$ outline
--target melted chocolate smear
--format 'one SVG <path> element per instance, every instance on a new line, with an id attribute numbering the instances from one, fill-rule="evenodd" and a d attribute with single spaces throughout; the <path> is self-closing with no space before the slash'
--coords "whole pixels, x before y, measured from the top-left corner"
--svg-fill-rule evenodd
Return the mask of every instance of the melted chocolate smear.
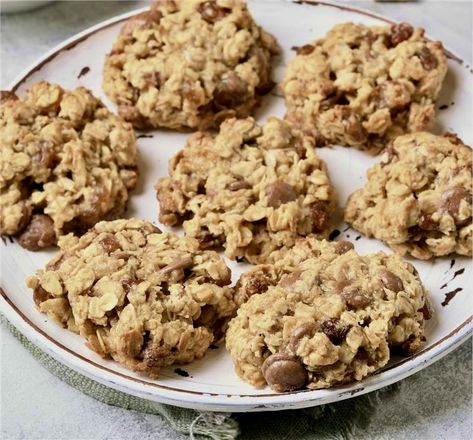
<path id="1" fill-rule="evenodd" d="M 337 229 L 336 229 L 332 231 L 329 236 L 329 240 L 332 241 L 339 236 L 341 232 Z"/>
<path id="2" fill-rule="evenodd" d="M 137 136 L 137 139 L 144 138 L 153 138 L 153 135 L 151 135 L 141 134 Z"/>
<path id="3" fill-rule="evenodd" d="M 454 260 L 456 259 L 452 259 L 450 263 L 450 269 L 454 267 L 452 266 L 454 266 L 456 261 Z"/>
<path id="4" fill-rule="evenodd" d="M 440 304 L 443 306 L 445 306 L 449 304 L 451 300 L 455 297 L 457 293 L 463 290 L 462 288 L 457 288 L 452 291 L 445 294 L 445 300 Z"/>
<path id="5" fill-rule="evenodd" d="M 455 272 L 452 278 L 452 280 L 456 278 L 459 275 L 463 274 L 465 272 L 465 268 L 462 268 L 456 271 Z"/>
<path id="6" fill-rule="evenodd" d="M 8 240 L 11 241 L 9 242 L 13 244 L 14 242 L 14 240 L 12 236 L 8 236 Z"/>
<path id="7" fill-rule="evenodd" d="M 180 376 L 183 377 L 188 377 L 190 376 L 188 372 L 182 369 L 178 368 L 174 369 L 174 372 Z"/>
<path id="8" fill-rule="evenodd" d="M 453 277 L 439 288 L 441 289 L 445 288 L 448 284 L 449 283 L 454 280 L 457 276 L 461 275 L 465 272 L 465 268 L 462 268 L 454 272 Z"/>
<path id="9" fill-rule="evenodd" d="M 448 104 L 444 104 L 444 105 L 439 106 L 439 110 L 443 110 L 448 108 L 449 106 Z"/>
<path id="10" fill-rule="evenodd" d="M 342 232 L 345 232 L 351 229 L 350 225 L 349 227 L 348 225 L 345 229 L 344 228 Z"/>
<path id="11" fill-rule="evenodd" d="M 7 242 L 4 236 L 2 234 L 0 237 L 2 241 L 6 246 L 7 244 Z"/>
<path id="12" fill-rule="evenodd" d="M 90 67 L 86 66 L 82 68 L 78 76 L 76 77 L 78 78 L 82 78 L 80 77 L 84 76 L 90 72 Z"/>
<path id="13" fill-rule="evenodd" d="M 214 344 L 212 344 L 208 347 L 213 350 L 219 349 L 220 348 L 216 345 Z"/>
<path id="14" fill-rule="evenodd" d="M 359 236 L 355 237 L 355 240 L 358 241 L 361 237 L 361 235 L 357 235 Z"/>

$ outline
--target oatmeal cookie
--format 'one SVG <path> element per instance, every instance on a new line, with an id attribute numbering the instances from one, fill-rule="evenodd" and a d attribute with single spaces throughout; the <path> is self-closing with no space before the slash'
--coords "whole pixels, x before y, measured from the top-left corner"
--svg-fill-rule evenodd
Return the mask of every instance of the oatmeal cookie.
<path id="1" fill-rule="evenodd" d="M 105 62 L 103 87 L 105 92 L 118 106 L 119 114 L 138 128 L 155 127 L 165 127 L 178 130 L 201 129 L 217 126 L 221 121 L 232 116 L 245 117 L 249 115 L 262 96 L 270 91 L 274 84 L 271 79 L 271 59 L 279 50 L 276 39 L 256 25 L 245 3 L 239 0 L 183 0 L 179 1 L 158 1 L 151 6 L 150 10 L 130 19 L 124 26 Z"/>
<path id="2" fill-rule="evenodd" d="M 156 377 L 161 367 L 177 363 L 187 363 L 203 356 L 211 343 L 221 337 L 228 319 L 234 312 L 233 290 L 229 287 L 231 272 L 215 251 L 199 251 L 197 240 L 168 233 L 161 233 L 158 228 L 145 221 L 134 219 L 124 219 L 108 222 L 102 221 L 79 239 L 71 234 L 60 239 L 61 251 L 46 267 L 27 279 L 27 285 L 34 290 L 33 298 L 39 309 L 57 322 L 87 339 L 87 345 L 103 357 L 109 357 L 131 369 Z"/>
<path id="3" fill-rule="evenodd" d="M 82 233 L 101 219 L 117 216 L 124 210 L 128 199 L 128 192 L 135 186 L 138 177 L 135 135 L 131 125 L 125 122 L 107 110 L 102 103 L 87 90 L 81 87 L 70 91 L 46 82 L 38 82 L 21 98 L 10 92 L 2 92 L 2 100 L 0 104 L 0 135 L 1 145 L 0 168 L 0 232 L 5 235 L 19 235 L 19 244 L 30 250 L 36 250 L 55 244 L 59 236 L 69 232 Z"/>
<path id="4" fill-rule="evenodd" d="M 319 146 L 331 143 L 337 143 L 377 153 L 392 139 L 401 134 L 431 129 L 435 116 L 435 103 L 447 70 L 447 64 L 441 43 L 426 40 L 423 29 L 416 29 L 405 23 L 381 27 L 369 27 L 360 24 L 347 23 L 337 25 L 322 39 L 297 48 L 297 56 L 290 62 L 281 87 L 286 101 L 287 109 L 286 118 L 300 126 L 315 137 Z"/>
<path id="5" fill-rule="evenodd" d="M 330 231 L 329 218 L 335 206 L 335 196 L 324 163 L 315 153 L 312 138 L 295 129 L 288 123 L 273 117 L 260 127 L 253 118 L 228 120 L 223 123 L 218 134 L 199 132 L 190 137 L 185 148 L 172 158 L 169 165 L 170 177 L 160 179 L 156 186 L 160 209 L 159 220 L 169 226 L 183 224 L 186 234 L 198 239 L 202 249 L 224 247 L 226 255 L 232 259 L 243 258 L 252 263 L 267 262 L 271 252 L 284 246 L 291 247 L 296 238 L 313 233 L 325 238 Z"/>
<path id="6" fill-rule="evenodd" d="M 351 242 L 328 242 L 310 238 L 302 239 L 289 252 L 279 252 L 275 264 L 258 266 L 242 275 L 236 288 L 238 300 L 248 300 L 239 309 L 236 317 L 231 320 L 226 336 L 226 344 L 234 363 L 237 375 L 257 388 L 269 384 L 274 391 L 282 392 L 305 388 L 316 389 L 329 387 L 362 379 L 388 363 L 391 348 L 407 354 L 417 350 L 424 339 L 423 335 L 424 319 L 430 318 L 430 310 L 426 303 L 426 292 L 414 267 L 395 254 L 389 256 L 381 252 L 364 256 L 357 255 Z"/>
<path id="7" fill-rule="evenodd" d="M 356 190 L 350 197 L 345 210 L 345 221 L 367 236 L 383 240 L 394 250 L 402 255 L 409 254 L 416 258 L 423 259 L 446 255 L 454 252 L 471 257 L 473 244 L 472 205 L 472 150 L 453 134 L 438 136 L 424 132 L 400 136 L 389 146 L 380 162 L 367 171 L 368 180 L 364 188 Z"/>

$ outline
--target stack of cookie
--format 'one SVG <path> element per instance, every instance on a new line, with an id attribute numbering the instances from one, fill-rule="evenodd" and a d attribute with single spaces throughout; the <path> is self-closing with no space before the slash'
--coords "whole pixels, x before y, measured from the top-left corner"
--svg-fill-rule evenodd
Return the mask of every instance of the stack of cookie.
<path id="1" fill-rule="evenodd" d="M 162 367 L 203 357 L 211 343 L 224 337 L 238 376 L 258 388 L 268 384 L 277 392 L 324 388 L 361 379 L 385 366 L 394 350 L 408 355 L 418 350 L 424 340 L 424 321 L 431 317 L 427 293 L 414 266 L 401 258 L 405 253 L 422 260 L 454 253 L 472 256 L 472 150 L 453 134 L 439 136 L 429 133 L 435 119 L 435 103 L 448 67 L 441 43 L 427 40 L 422 31 L 407 24 L 373 27 L 348 23 L 335 26 L 324 38 L 298 47 L 280 86 L 288 109 L 284 121 L 272 116 L 261 126 L 250 116 L 261 100 L 273 87 L 271 63 L 280 50 L 275 38 L 258 26 L 241 0 L 161 1 L 126 22 L 105 61 L 102 89 L 118 107 L 118 117 L 83 87 L 70 91 L 44 81 L 35 85 L 22 97 L 3 91 L 0 109 L 1 155 L 0 233 L 17 237 L 20 245 L 32 251 L 58 244 L 61 250 L 44 268 L 26 280 L 38 309 L 65 327 L 82 335 L 91 349 L 134 370 L 157 378 Z M 160 222 L 167 226 L 183 226 L 185 236 L 164 232 L 146 220 L 121 218 L 138 175 L 134 128 L 196 131 L 169 163 L 169 175 L 156 183 Z M 328 241 L 338 200 L 325 163 L 317 156 L 316 147 L 338 144 L 380 155 L 379 163 L 368 170 L 368 183 L 351 195 L 345 208 L 345 221 L 364 235 L 385 241 L 396 253 L 358 255 L 350 241 Z M 229 267 L 217 252 L 222 250 L 227 258 L 257 264 L 232 287 Z"/>

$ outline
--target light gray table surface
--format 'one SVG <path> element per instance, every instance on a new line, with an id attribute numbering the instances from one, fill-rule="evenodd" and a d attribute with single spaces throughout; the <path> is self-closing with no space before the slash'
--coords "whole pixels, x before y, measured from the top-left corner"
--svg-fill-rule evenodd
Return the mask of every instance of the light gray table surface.
<path id="1" fill-rule="evenodd" d="M 65 384 L 40 366 L 7 330 L 0 328 L 1 347 L 0 420 L 2 439 L 155 439 L 187 439 L 185 435 L 176 433 L 160 418 L 102 404 Z M 402 392 L 391 398 L 402 407 L 409 401 L 409 416 L 400 424 L 374 415 L 365 429 L 364 438 L 429 439 L 473 439 L 472 420 L 472 358 L 471 339 L 435 365 L 417 373 L 436 384 L 435 391 L 413 387 L 401 387 Z M 48 50 L 79 31 L 108 18 L 141 6 L 146 2 L 118 1 L 84 2 L 70 1 L 53 3 L 35 11 L 1 16 L 0 37 L 0 79 L 2 89 L 7 87 L 14 77 Z M 344 2 L 370 9 L 399 21 L 407 21 L 423 27 L 464 59 L 468 64 L 472 65 L 472 1 L 431 1 L 407 3 Z M 409 392 L 409 400 L 404 394 Z"/>

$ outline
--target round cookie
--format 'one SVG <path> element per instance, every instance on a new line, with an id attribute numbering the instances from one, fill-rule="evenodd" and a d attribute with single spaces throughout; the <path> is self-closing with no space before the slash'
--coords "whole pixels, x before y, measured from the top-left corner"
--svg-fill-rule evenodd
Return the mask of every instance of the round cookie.
<path id="1" fill-rule="evenodd" d="M 86 338 L 88 347 L 104 357 L 109 357 L 131 369 L 156 377 L 161 367 L 177 363 L 187 363 L 203 356 L 211 343 L 221 337 L 228 319 L 234 312 L 233 290 L 229 287 L 231 274 L 223 260 L 213 251 L 199 251 L 196 240 L 169 233 L 161 233 L 158 228 L 145 221 L 134 219 L 126 219 L 99 223 L 80 238 L 69 235 L 61 239 L 62 250 L 46 267 L 27 279 L 27 285 L 34 290 L 34 300 L 40 310 L 64 326 Z"/>
<path id="2" fill-rule="evenodd" d="M 247 117 L 260 101 L 260 97 L 270 91 L 274 84 L 271 79 L 271 59 L 279 50 L 276 40 L 257 25 L 251 16 L 245 3 L 239 0 L 184 0 L 180 1 L 158 1 L 151 6 L 150 10 L 130 19 L 124 26 L 105 62 L 103 86 L 105 92 L 118 106 L 119 114 L 138 128 L 165 127 L 178 130 L 205 129 L 216 126 L 223 120 L 230 117 Z"/>
<path id="3" fill-rule="evenodd" d="M 43 81 L 32 86 L 25 95 L 19 98 L 13 93 L 3 91 L 0 106 L 0 132 L 1 146 L 0 169 L 0 234 L 13 236 L 19 234 L 19 244 L 30 250 L 36 250 L 55 244 L 59 236 L 69 232 L 82 233 L 101 219 L 116 217 L 125 210 L 130 190 L 134 188 L 138 178 L 135 136 L 132 126 L 108 111 L 101 102 L 87 90 L 81 87 L 69 91 Z"/>
<path id="4" fill-rule="evenodd" d="M 160 179 L 156 186 L 160 209 L 159 219 L 162 223 L 171 226 L 183 224 L 186 234 L 199 240 L 201 248 L 225 248 L 225 253 L 230 259 L 243 258 L 252 263 L 268 262 L 272 251 L 285 247 L 291 247 L 298 237 L 314 233 L 321 237 L 326 237 L 330 231 L 329 217 L 335 206 L 335 193 L 328 176 L 324 162 L 316 155 L 312 139 L 287 123 L 276 118 L 269 118 L 265 125 L 259 126 L 253 118 L 227 120 L 221 126 L 218 134 L 199 132 L 190 137 L 185 147 L 171 159 L 169 166 L 170 177 Z"/>
<path id="5" fill-rule="evenodd" d="M 354 192 L 349 198 L 345 211 L 345 221 L 367 236 L 383 240 L 394 250 L 402 255 L 409 254 L 418 259 L 429 259 L 435 256 L 443 256 L 455 252 L 461 255 L 471 256 L 473 244 L 472 203 L 473 182 L 472 177 L 472 150 L 454 135 L 448 134 L 438 136 L 424 132 L 400 136 L 389 146 L 381 161 L 367 171 L 368 181 L 364 187 Z"/>
<path id="6" fill-rule="evenodd" d="M 315 137 L 319 146 L 332 143 L 355 147 L 377 154 L 391 140 L 401 134 L 431 129 L 435 116 L 435 103 L 447 70 L 447 64 L 441 43 L 426 40 L 423 29 L 416 29 L 405 23 L 381 27 L 369 27 L 360 24 L 344 23 L 335 26 L 321 39 L 297 48 L 297 55 L 289 64 L 281 86 L 287 105 L 286 119 L 293 122 Z"/>
<path id="7" fill-rule="evenodd" d="M 426 293 L 414 267 L 397 256 L 380 253 L 361 256 L 356 253 L 351 243 L 319 241 L 312 237 L 300 240 L 289 252 L 280 252 L 274 265 L 258 266 L 242 275 L 236 288 L 238 301 L 247 300 L 239 309 L 236 317 L 231 320 L 226 335 L 226 344 L 238 375 L 245 381 L 258 388 L 267 385 L 279 393 L 303 388 L 319 389 L 363 379 L 386 365 L 390 357 L 390 349 L 397 347 L 405 353 L 413 353 L 422 344 L 424 320 L 430 318 L 430 311 L 426 303 Z"/>

